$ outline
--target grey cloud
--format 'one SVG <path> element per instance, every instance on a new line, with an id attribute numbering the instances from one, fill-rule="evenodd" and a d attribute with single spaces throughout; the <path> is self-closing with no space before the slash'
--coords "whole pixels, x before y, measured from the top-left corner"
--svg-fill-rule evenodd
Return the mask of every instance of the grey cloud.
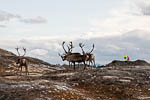
<path id="1" fill-rule="evenodd" d="M 150 60 L 149 56 L 150 52 L 150 47 L 149 42 L 150 44 L 150 39 L 147 39 L 141 35 L 147 34 L 141 31 L 133 31 L 131 32 L 125 34 L 125 35 L 113 37 L 105 38 L 99 38 L 90 40 L 90 42 L 94 42 L 96 44 L 96 48 L 98 48 L 95 50 L 96 58 L 97 56 L 97 61 L 100 63 L 105 63 L 113 60 L 116 59 L 122 60 L 123 56 L 124 55 L 128 55 L 130 56 L 132 60 L 141 59 Z M 117 49 L 110 47 L 108 47 L 108 45 L 113 45 L 120 48 L 121 49 Z M 147 36 L 149 36 L 148 34 Z"/>
<path id="2" fill-rule="evenodd" d="M 0 10 L 0 22 L 6 21 L 10 21 L 10 20 L 15 18 L 21 22 L 31 24 L 37 24 L 46 23 L 47 21 L 47 19 L 43 17 L 39 16 L 34 18 L 24 18 L 23 16 L 10 13 L 9 13 L 5 11 Z M 0 27 L 1 27 L 1 26 L 0 25 Z"/>
<path id="3" fill-rule="evenodd" d="M 0 22 L 5 21 L 9 21 L 14 18 L 20 18 L 20 16 L 19 15 L 15 15 L 4 11 L 0 10 Z"/>
<path id="4" fill-rule="evenodd" d="M 150 16 L 150 5 L 149 7 L 143 8 L 142 9 L 143 16 L 144 15 Z"/>
<path id="5" fill-rule="evenodd" d="M 47 19 L 43 17 L 37 16 L 39 17 L 33 18 L 24 18 L 23 20 L 23 18 L 19 21 L 30 24 L 35 24 L 46 23 L 47 21 Z"/>
<path id="6" fill-rule="evenodd" d="M 149 37 L 150 37 L 150 34 L 141 30 L 133 30 L 135 31 L 131 31 L 123 35 L 111 37 L 96 38 L 85 40 L 77 40 L 73 41 L 75 48 L 73 51 L 74 52 L 80 52 L 81 54 L 81 50 L 77 44 L 81 42 L 85 44 L 85 51 L 87 52 L 91 50 L 93 42 L 95 44 L 95 48 L 93 52 L 95 54 L 96 58 L 96 63 L 101 64 L 105 64 L 113 60 L 123 60 L 123 56 L 126 55 L 130 56 L 131 60 L 142 59 L 149 61 L 150 59 L 150 47 L 149 42 L 150 44 L 150 38 L 146 38 Z M 62 48 L 60 48 L 61 46 L 62 41 L 60 40 L 56 41 L 50 40 L 22 40 L 17 43 L 21 46 L 22 46 L 26 47 L 28 52 L 27 51 L 27 56 L 37 57 L 50 63 L 58 64 L 59 63 L 64 63 L 58 55 L 58 52 L 62 54 L 64 52 Z M 10 50 L 14 49 L 16 47 L 10 46 L 14 44 L 7 42 L 10 44 L 6 44 L 7 43 L 6 41 L 4 46 L 4 41 L 0 41 L 0 47 L 8 48 Z M 38 50 L 47 51 L 47 53 L 41 55 L 34 53 L 30 52 L 35 50 Z"/>
<path id="7" fill-rule="evenodd" d="M 137 7 L 138 7 L 141 14 L 146 16 L 150 16 L 150 2 L 147 0 L 135 0 L 135 3 Z"/>
<path id="8" fill-rule="evenodd" d="M 0 25 L 1 28 L 6 28 L 8 26 L 2 25 Z"/>
<path id="9" fill-rule="evenodd" d="M 75 48 L 73 51 L 74 52 L 80 52 L 81 54 L 81 49 L 79 48 L 78 43 L 81 42 L 85 44 L 85 51 L 87 52 L 91 50 L 93 42 L 95 44 L 95 48 L 93 52 L 96 56 L 96 62 L 99 64 L 105 64 L 113 60 L 123 60 L 123 56 L 126 55 L 130 56 L 131 60 L 142 59 L 146 60 L 150 60 L 149 56 L 150 52 L 150 47 L 149 42 L 150 44 L 150 38 L 145 38 L 145 36 L 150 36 L 148 33 L 141 30 L 136 30 L 132 31 L 120 36 L 108 37 L 99 38 L 95 38 L 87 40 L 79 40 L 73 41 Z M 47 46 L 44 46 L 44 42 L 39 45 L 42 45 L 42 49 L 47 50 L 48 52 L 48 54 L 43 56 L 40 56 L 40 58 L 44 59 L 49 62 L 58 63 L 63 63 L 65 62 L 61 61 L 60 57 L 58 56 L 58 52 L 62 53 L 64 52 L 62 48 L 59 48 L 58 51 L 54 51 L 54 47 L 51 46 L 51 49 L 47 49 Z M 61 46 L 61 41 L 56 42 Z M 54 44 L 54 42 L 48 41 L 46 42 Z M 40 46 L 39 48 L 41 48 Z"/>

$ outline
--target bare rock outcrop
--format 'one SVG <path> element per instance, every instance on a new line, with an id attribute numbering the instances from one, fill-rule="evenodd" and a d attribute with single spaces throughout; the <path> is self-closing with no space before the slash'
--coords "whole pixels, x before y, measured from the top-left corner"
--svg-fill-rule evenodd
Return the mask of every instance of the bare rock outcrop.
<path id="1" fill-rule="evenodd" d="M 129 61 L 123 61 L 115 60 L 110 63 L 105 66 L 107 67 L 109 67 L 112 66 L 110 67 L 115 66 L 150 66 L 150 64 L 147 62 L 143 60 Z"/>

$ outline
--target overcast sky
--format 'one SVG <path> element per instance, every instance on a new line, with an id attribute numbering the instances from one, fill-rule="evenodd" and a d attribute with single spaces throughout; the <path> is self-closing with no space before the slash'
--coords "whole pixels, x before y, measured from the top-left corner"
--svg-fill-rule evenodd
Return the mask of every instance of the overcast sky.
<path id="1" fill-rule="evenodd" d="M 142 59 L 149 61 L 150 59 L 150 45 L 149 47 L 150 39 L 150 0 L 0 0 L 0 47 L 14 52 L 16 53 L 14 49 L 17 45 L 20 47 L 24 46 L 28 49 L 27 56 L 37 57 L 51 63 L 63 63 L 58 56 L 58 52 L 63 53 L 61 45 L 62 41 L 73 41 L 75 47 L 74 52 L 81 52 L 78 46 L 79 41 L 85 43 L 85 51 L 89 51 L 91 48 L 93 43 L 95 44 L 95 48 L 93 52 L 96 56 L 96 60 L 97 64 L 104 64 L 116 59 L 122 60 L 124 54 L 130 56 L 131 60 Z"/>

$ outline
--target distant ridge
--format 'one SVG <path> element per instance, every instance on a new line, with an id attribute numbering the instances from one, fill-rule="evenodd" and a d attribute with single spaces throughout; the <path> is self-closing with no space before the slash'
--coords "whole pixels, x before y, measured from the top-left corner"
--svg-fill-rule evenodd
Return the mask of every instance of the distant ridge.
<path id="1" fill-rule="evenodd" d="M 123 61 L 115 60 L 110 63 L 106 65 L 106 67 L 113 66 L 150 66 L 150 63 L 147 62 L 143 60 L 129 61 Z"/>

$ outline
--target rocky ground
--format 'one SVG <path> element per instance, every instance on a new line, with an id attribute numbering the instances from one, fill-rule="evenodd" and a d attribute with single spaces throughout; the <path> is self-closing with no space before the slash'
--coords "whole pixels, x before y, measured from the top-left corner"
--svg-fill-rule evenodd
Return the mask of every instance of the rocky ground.
<path id="1" fill-rule="evenodd" d="M 149 100 L 150 98 L 150 66 L 115 66 L 111 67 L 95 68 L 87 68 L 86 70 L 82 70 L 82 68 L 78 69 L 75 71 L 71 68 L 61 67 L 57 66 L 53 67 L 48 66 L 42 67 L 45 65 L 41 66 L 37 66 L 31 67 L 30 65 L 30 75 L 26 76 L 23 72 L 21 76 L 16 74 L 14 69 L 13 71 L 9 70 L 5 70 L 5 75 L 1 75 L 0 80 L 0 100 Z"/>
<path id="2" fill-rule="evenodd" d="M 12 65 L 13 61 L 9 54 L 4 56 L 7 56 L 9 63 L 7 64 L 1 61 L 0 72 L 0 100 L 150 100 L 150 68 L 149 63 L 142 60 L 133 61 L 129 62 L 118 61 L 114 61 L 105 66 L 97 68 L 88 67 L 84 71 L 82 67 L 77 67 L 75 71 L 73 69 L 66 66 L 58 66 L 45 63 L 37 59 L 32 58 L 28 58 L 30 62 L 29 65 L 29 69 L 30 75 L 26 76 L 24 70 L 22 74 L 17 72 L 17 68 Z M 2 59 L 1 55 L 0 59 Z"/>

